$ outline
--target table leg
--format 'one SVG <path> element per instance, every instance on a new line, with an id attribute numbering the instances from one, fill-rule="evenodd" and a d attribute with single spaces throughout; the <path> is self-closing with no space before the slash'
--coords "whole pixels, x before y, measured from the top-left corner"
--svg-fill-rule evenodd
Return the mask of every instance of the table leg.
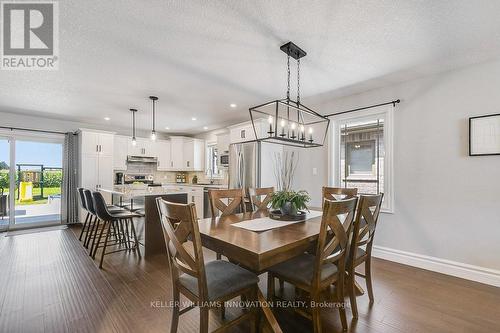
<path id="1" fill-rule="evenodd" d="M 266 320 L 270 327 L 273 333 L 283 333 L 272 311 L 269 307 L 262 307 L 262 311 Z M 258 299 L 261 304 L 265 304 L 265 302 L 267 302 L 266 298 L 264 297 L 260 289 L 258 291 Z"/>

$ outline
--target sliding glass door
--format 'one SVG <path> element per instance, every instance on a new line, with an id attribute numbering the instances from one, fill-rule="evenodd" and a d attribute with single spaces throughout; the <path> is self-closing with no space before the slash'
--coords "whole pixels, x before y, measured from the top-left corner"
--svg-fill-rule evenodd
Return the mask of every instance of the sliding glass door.
<path id="1" fill-rule="evenodd" d="M 63 143 L 62 138 L 30 136 L 15 136 L 11 137 L 0 137 L 0 230 L 32 227 L 57 224 L 61 222 L 62 165 Z"/>

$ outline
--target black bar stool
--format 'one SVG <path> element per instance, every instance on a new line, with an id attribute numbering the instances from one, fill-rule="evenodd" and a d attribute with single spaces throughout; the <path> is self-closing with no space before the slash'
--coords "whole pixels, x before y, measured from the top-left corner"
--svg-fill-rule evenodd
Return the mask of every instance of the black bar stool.
<path id="1" fill-rule="evenodd" d="M 85 221 L 80 234 L 79 239 L 81 242 L 84 233 L 88 231 L 90 223 L 88 221 L 91 216 L 87 209 L 85 198 L 84 189 L 82 188 L 77 188 L 77 191 L 79 195 L 80 200 L 80 205 L 81 207 L 86 213 Z"/>
<path id="2" fill-rule="evenodd" d="M 99 268 L 102 268 L 104 256 L 113 253 L 121 251 L 130 251 L 132 250 L 140 256 L 141 256 L 138 240 L 134 225 L 133 218 L 141 217 L 141 215 L 129 211 L 113 212 L 109 210 L 103 197 L 100 192 L 93 192 L 92 195 L 94 209 L 99 220 L 103 221 L 103 226 L 100 231 L 94 251 L 93 257 L 98 248 L 102 247 L 102 251 L 100 261 Z M 116 245 L 120 246 L 124 244 L 126 248 L 120 248 L 110 252 L 106 252 L 107 247 Z M 113 230 L 115 230 L 115 242 L 110 237 Z M 102 243 L 102 237 L 106 232 L 104 241 Z M 129 239 L 132 235 L 133 241 Z"/>

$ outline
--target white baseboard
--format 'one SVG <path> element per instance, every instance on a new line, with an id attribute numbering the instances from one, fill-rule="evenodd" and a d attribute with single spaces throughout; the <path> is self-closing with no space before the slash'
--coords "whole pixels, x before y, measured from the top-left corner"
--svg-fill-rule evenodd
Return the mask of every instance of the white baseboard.
<path id="1" fill-rule="evenodd" d="M 375 257 L 403 264 L 420 268 L 453 276 L 486 284 L 498 287 L 500 287 L 500 270 L 496 270 L 468 264 L 422 255 L 374 245 L 372 255 Z"/>

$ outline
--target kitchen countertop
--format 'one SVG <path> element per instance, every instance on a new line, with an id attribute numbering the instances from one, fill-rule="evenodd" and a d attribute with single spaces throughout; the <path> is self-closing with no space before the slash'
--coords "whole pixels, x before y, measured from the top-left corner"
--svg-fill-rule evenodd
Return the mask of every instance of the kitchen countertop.
<path id="1" fill-rule="evenodd" d="M 180 183 L 162 183 L 163 186 L 179 186 L 198 187 L 214 188 L 219 189 L 227 189 L 229 185 L 225 184 L 204 184 Z"/>
<path id="2" fill-rule="evenodd" d="M 172 194 L 187 194 L 187 192 L 182 190 L 175 189 L 164 186 L 158 186 L 150 187 L 142 185 L 115 185 L 112 189 L 100 188 L 99 190 L 103 192 L 121 196 L 127 199 L 149 196 L 165 195 Z"/>

